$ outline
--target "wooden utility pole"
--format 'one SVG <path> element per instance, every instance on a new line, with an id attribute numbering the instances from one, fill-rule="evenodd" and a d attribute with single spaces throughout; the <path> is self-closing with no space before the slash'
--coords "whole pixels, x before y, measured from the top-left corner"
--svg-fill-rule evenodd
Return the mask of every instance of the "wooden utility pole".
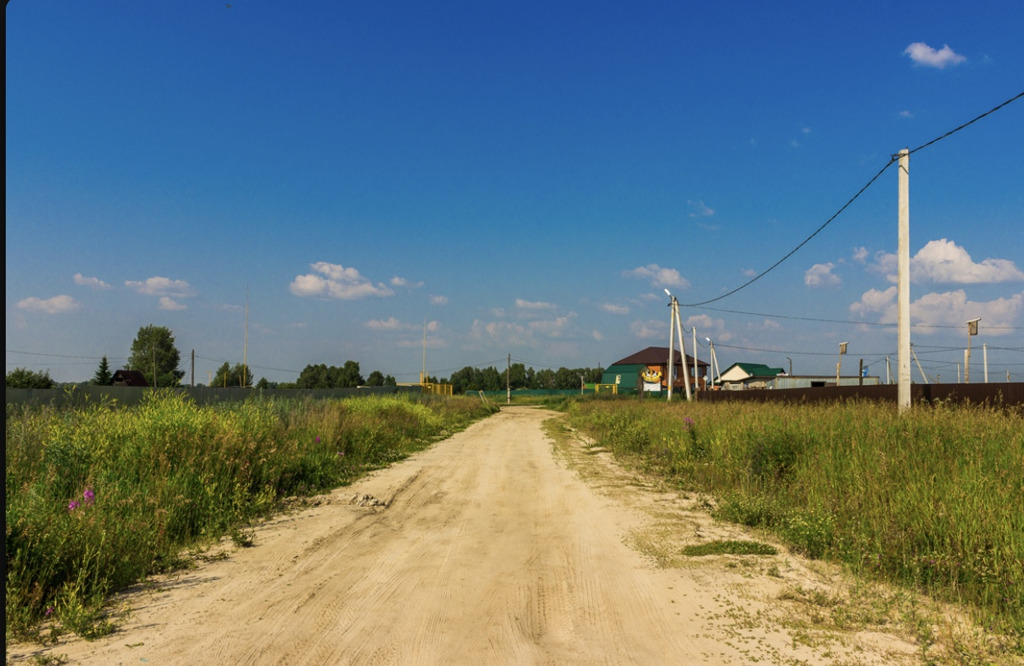
<path id="1" fill-rule="evenodd" d="M 194 377 L 195 371 L 195 352 L 193 348 L 191 351 L 191 385 L 194 389 L 195 385 L 195 381 Z"/>
<path id="2" fill-rule="evenodd" d="M 506 381 L 507 399 L 507 404 L 511 403 L 510 375 L 511 360 L 511 356 L 512 355 L 508 354 L 507 363 Z"/>
<path id="3" fill-rule="evenodd" d="M 909 149 L 904 149 L 899 152 L 898 175 L 898 379 L 897 404 L 899 413 L 907 412 L 911 406 L 911 378 L 910 305 L 909 198 Z"/>

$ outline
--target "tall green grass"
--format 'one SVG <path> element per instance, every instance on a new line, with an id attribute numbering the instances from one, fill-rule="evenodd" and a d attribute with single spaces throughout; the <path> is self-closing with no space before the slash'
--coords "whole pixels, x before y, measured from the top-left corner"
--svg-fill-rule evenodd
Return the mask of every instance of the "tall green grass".
<path id="1" fill-rule="evenodd" d="M 968 604 L 985 624 L 1018 637 L 1018 645 L 1024 650 L 1024 413 L 1020 410 L 977 407 L 919 406 L 901 417 L 892 406 L 852 402 L 821 406 L 767 404 L 677 403 L 673 404 L 630 401 L 583 401 L 568 409 L 569 422 L 603 445 L 678 484 L 716 497 L 716 514 L 723 519 L 771 529 L 807 556 L 840 560 L 856 570 L 928 592 L 938 598 Z"/>
<path id="2" fill-rule="evenodd" d="M 150 574 L 182 565 L 182 549 L 229 534 L 276 510 L 282 497 L 311 494 L 347 483 L 367 471 L 401 458 L 495 410 L 474 399 L 425 399 L 391 396 L 330 400 L 256 400 L 228 405 L 199 406 L 179 393 L 156 393 L 136 408 L 119 409 L 107 404 L 74 409 L 8 409 L 6 424 L 6 611 L 8 636 L 30 633 L 42 618 L 52 618 L 70 630 L 89 636 L 111 629 L 99 612 L 105 596 Z"/>

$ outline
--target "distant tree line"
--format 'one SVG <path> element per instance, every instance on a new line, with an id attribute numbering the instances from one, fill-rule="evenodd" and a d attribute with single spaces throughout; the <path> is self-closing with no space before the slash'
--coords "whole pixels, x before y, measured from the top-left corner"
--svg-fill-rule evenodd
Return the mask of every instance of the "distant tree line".
<path id="1" fill-rule="evenodd" d="M 360 386 L 393 386 L 397 383 L 393 376 L 384 374 L 376 370 L 372 372 L 365 378 L 361 375 L 359 363 L 348 359 L 342 366 L 329 366 L 325 364 L 310 364 L 303 369 L 295 382 L 270 382 L 263 378 L 255 387 L 260 388 L 268 388 L 287 389 L 292 388 L 307 389 L 352 388 Z"/>
<path id="2" fill-rule="evenodd" d="M 426 378 L 431 383 L 451 383 L 456 394 L 482 390 L 493 391 L 512 389 L 547 389 L 566 390 L 579 389 L 582 383 L 601 382 L 602 368 L 566 368 L 534 370 L 519 362 L 500 370 L 493 367 L 482 368 L 467 366 L 455 372 L 448 379 Z M 140 371 L 151 386 L 165 387 L 178 386 L 186 373 L 178 369 L 181 357 L 169 328 L 152 325 L 140 327 L 125 368 Z M 329 366 L 323 363 L 306 365 L 295 382 L 270 382 L 262 377 L 255 388 L 300 389 L 350 388 L 361 386 L 395 386 L 395 377 L 373 370 L 366 379 L 361 375 L 359 363 L 348 359 L 342 366 Z M 254 378 L 250 368 L 241 364 L 232 365 L 225 361 L 211 379 L 210 387 L 252 387 Z M 13 388 L 53 388 L 56 384 L 47 373 L 18 368 L 6 374 L 6 386 Z M 113 378 L 107 357 L 103 357 L 90 384 L 109 385 Z"/>
<path id="3" fill-rule="evenodd" d="M 481 368 L 468 366 L 452 374 L 448 381 L 453 387 L 453 393 L 459 394 L 469 391 L 492 391 L 505 390 L 508 386 L 512 389 L 551 389 L 562 390 L 579 389 L 582 383 L 594 383 L 601 382 L 602 368 L 572 368 L 561 367 L 556 370 L 546 369 L 536 370 L 521 363 L 516 363 L 500 371 L 493 367 Z"/>

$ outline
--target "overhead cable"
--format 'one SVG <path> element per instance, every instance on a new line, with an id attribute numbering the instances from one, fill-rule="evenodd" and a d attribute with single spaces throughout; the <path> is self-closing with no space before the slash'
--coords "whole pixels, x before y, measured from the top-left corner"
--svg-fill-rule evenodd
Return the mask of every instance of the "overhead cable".
<path id="1" fill-rule="evenodd" d="M 714 298 L 694 303 L 679 303 L 686 307 L 697 307 L 722 300 L 749 286 L 770 272 L 788 259 L 822 231 L 843 212 L 857 199 L 894 163 L 898 161 L 899 155 L 893 155 L 887 163 L 852 197 L 835 213 L 813 232 L 789 252 L 769 267 L 746 282 L 724 294 Z M 1022 92 L 950 131 L 908 152 L 914 153 L 930 146 L 956 133 L 1024 96 L 1024 92 Z"/>

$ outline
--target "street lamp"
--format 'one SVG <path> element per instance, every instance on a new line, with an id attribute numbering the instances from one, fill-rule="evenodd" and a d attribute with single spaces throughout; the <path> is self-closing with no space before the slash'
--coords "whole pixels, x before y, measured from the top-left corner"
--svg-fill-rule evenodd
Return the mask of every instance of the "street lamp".
<path id="1" fill-rule="evenodd" d="M 965 353 L 965 371 L 964 375 L 965 379 L 965 383 L 969 383 L 970 358 L 971 354 L 971 338 L 978 334 L 978 324 L 981 318 L 979 317 L 966 322 L 968 328 L 967 337 L 968 344 Z"/>

